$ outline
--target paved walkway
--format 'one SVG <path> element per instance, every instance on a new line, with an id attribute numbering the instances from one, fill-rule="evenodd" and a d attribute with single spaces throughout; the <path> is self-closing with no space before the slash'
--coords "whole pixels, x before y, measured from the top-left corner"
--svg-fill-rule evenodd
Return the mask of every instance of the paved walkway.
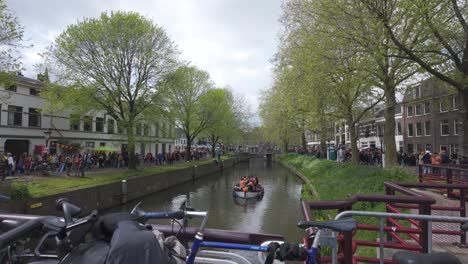
<path id="1" fill-rule="evenodd" d="M 468 263 L 468 248 L 463 248 L 456 245 L 460 242 L 459 236 L 446 235 L 438 234 L 432 234 L 433 248 L 433 252 L 449 252 L 458 256 L 462 261 L 462 263 Z M 419 192 L 436 200 L 436 205 L 441 206 L 450 206 L 459 207 L 459 201 L 446 198 L 445 196 L 434 192 L 428 191 L 414 190 Z M 447 230 L 460 231 L 460 224 L 456 223 L 451 223 L 433 222 L 432 229 L 435 230 Z M 432 210 L 432 214 L 435 215 L 456 216 L 459 217 L 460 213 L 457 211 L 448 211 Z M 412 213 L 418 213 L 418 212 L 412 209 Z"/>
<path id="2" fill-rule="evenodd" d="M 17 173 L 13 176 L 6 177 L 6 180 L 23 180 L 27 181 L 32 180 L 38 180 L 54 178 L 61 178 L 74 177 L 75 172 L 70 173 L 71 176 L 67 176 L 65 171 L 59 176 L 48 176 L 36 175 L 30 174 L 32 175 L 18 174 Z M 85 176 L 94 175 L 105 174 L 115 172 L 119 172 L 126 171 L 128 167 L 120 168 L 108 168 L 110 167 L 103 168 L 99 168 L 94 165 L 90 171 L 85 171 Z M 171 164 L 155 165 L 156 164 L 146 165 L 146 164 L 138 166 L 139 169 L 149 167 L 164 166 L 177 164 L 182 163 L 187 161 L 183 160 L 178 160 L 180 161 L 175 161 Z M 200 160 L 211 159 L 211 157 L 201 158 Z"/>

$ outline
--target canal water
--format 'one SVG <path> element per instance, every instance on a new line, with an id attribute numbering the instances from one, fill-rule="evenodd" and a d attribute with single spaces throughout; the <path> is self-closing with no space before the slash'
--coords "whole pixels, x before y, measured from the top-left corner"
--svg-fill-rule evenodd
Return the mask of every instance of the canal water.
<path id="1" fill-rule="evenodd" d="M 296 227 L 297 222 L 303 219 L 300 209 L 300 197 L 302 182 L 294 175 L 278 164 L 266 162 L 262 159 L 251 159 L 250 162 L 239 163 L 234 167 L 225 169 L 224 171 L 200 178 L 194 181 L 185 183 L 131 202 L 127 205 L 115 208 L 111 211 L 130 211 L 135 204 L 140 201 L 143 203 L 142 208 L 146 211 L 168 211 L 177 210 L 181 202 L 187 197 L 189 205 L 197 210 L 210 212 L 207 228 L 224 229 L 247 232 L 278 234 L 283 235 L 287 241 L 299 243 L 304 231 Z M 245 175 L 257 175 L 266 192 L 262 200 L 253 199 L 247 200 L 232 197 L 232 187 Z M 168 224 L 168 220 L 158 221 L 154 223 Z M 198 221 L 189 225 L 198 227 Z"/>

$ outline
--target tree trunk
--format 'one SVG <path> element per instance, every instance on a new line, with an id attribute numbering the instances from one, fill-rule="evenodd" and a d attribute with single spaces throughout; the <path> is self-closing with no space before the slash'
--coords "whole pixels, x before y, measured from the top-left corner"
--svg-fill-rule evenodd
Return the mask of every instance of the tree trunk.
<path id="1" fill-rule="evenodd" d="M 458 153 L 459 155 L 468 154 L 468 90 L 463 90 L 465 91 L 460 92 L 461 96 L 462 96 L 464 113 L 463 120 L 463 131 L 460 132 L 463 133 L 463 141 L 462 146 L 461 153 Z"/>
<path id="2" fill-rule="evenodd" d="M 215 150 L 216 152 L 216 145 L 218 140 L 217 140 L 215 135 L 212 135 L 211 138 L 211 156 L 213 159 L 216 155 Z"/>
<path id="3" fill-rule="evenodd" d="M 322 128 L 320 132 L 320 148 L 321 158 L 326 158 L 327 156 L 327 149 L 326 140 L 327 142 L 326 133 L 326 127 L 325 129 L 322 125 Z"/>
<path id="4" fill-rule="evenodd" d="M 350 139 L 352 155 L 352 164 L 358 165 L 359 163 L 359 152 L 357 144 L 357 135 L 356 130 L 354 126 L 352 116 L 348 116 L 346 121 L 348 125 L 348 127 L 350 134 Z"/>
<path id="5" fill-rule="evenodd" d="M 306 151 L 307 149 L 307 142 L 306 140 L 305 129 L 304 129 L 301 134 L 301 142 L 303 150 Z"/>
<path id="6" fill-rule="evenodd" d="M 134 122 L 133 120 L 129 120 L 127 126 L 127 130 L 128 150 L 128 155 L 129 159 L 128 162 L 128 168 L 131 169 L 135 170 L 136 169 L 135 150 L 135 143 L 134 126 Z"/>
<path id="7" fill-rule="evenodd" d="M 384 91 L 386 100 L 385 103 L 385 109 L 384 113 L 385 123 L 384 135 L 385 151 L 385 164 L 390 167 L 397 165 L 397 154 L 395 138 L 395 110 L 396 102 L 395 93 L 395 89 L 394 85 L 384 84 Z"/>
<path id="8" fill-rule="evenodd" d="M 191 136 L 188 134 L 186 134 L 186 151 L 185 160 L 187 161 L 191 160 L 191 142 L 192 144 Z"/>

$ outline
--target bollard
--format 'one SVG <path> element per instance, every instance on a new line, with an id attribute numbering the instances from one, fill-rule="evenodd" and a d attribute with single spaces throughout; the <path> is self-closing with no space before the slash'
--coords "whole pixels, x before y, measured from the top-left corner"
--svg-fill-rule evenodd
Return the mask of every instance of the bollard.
<path id="1" fill-rule="evenodd" d="M 126 204 L 127 200 L 127 182 L 126 180 L 122 180 L 121 183 L 121 204 Z"/>

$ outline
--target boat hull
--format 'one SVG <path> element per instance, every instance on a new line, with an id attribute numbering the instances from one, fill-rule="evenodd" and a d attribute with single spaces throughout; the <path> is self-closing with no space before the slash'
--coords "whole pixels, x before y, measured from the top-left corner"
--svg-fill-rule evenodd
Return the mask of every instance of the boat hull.
<path id="1" fill-rule="evenodd" d="M 264 190 L 262 188 L 261 190 L 249 191 L 245 192 L 236 188 L 234 188 L 233 192 L 233 196 L 236 197 L 247 199 L 256 198 L 262 198 L 264 194 Z"/>

